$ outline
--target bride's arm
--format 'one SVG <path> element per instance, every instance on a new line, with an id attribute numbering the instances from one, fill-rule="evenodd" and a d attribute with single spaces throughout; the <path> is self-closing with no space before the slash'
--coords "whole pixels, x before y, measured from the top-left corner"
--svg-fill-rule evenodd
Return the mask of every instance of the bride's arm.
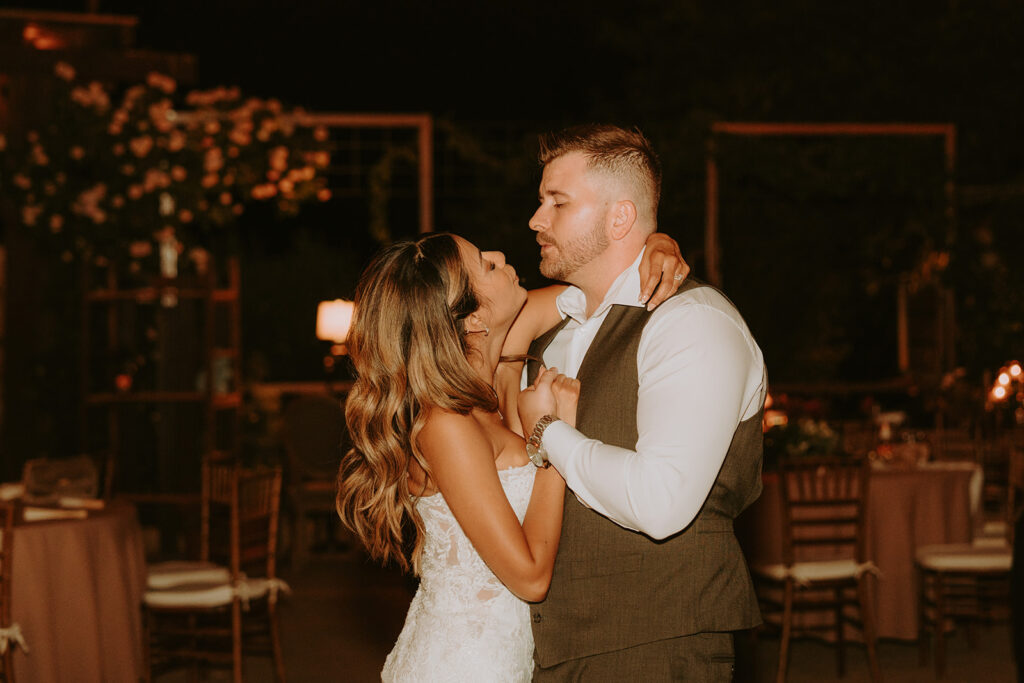
<path id="1" fill-rule="evenodd" d="M 560 535 L 565 483 L 552 467 L 538 471 L 524 521 L 520 524 L 502 488 L 495 468 L 493 446 L 483 429 L 473 417 L 437 411 L 428 418 L 419 436 L 420 448 L 431 469 L 431 478 L 474 547 L 491 570 L 512 592 L 524 600 L 539 601 L 545 597 L 549 586 Z"/>

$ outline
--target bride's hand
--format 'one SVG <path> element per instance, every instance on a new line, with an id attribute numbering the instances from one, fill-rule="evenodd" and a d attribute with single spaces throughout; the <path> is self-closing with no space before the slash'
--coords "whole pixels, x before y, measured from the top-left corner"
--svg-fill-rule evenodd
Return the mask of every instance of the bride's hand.
<path id="1" fill-rule="evenodd" d="M 576 424 L 577 405 L 580 393 L 580 381 L 560 374 L 552 381 L 552 390 L 554 394 L 556 406 L 555 416 L 574 428 Z"/>
<path id="2" fill-rule="evenodd" d="M 671 296 L 678 288 L 690 272 L 690 268 L 683 258 L 675 240 L 663 233 L 655 232 L 648 237 L 644 254 L 639 267 L 641 287 L 640 303 L 647 302 L 647 309 L 652 310 Z"/>
<path id="3" fill-rule="evenodd" d="M 550 414 L 566 422 L 571 426 L 575 426 L 576 409 L 580 385 L 578 381 L 562 375 L 554 368 L 545 368 L 539 373 L 532 386 L 526 388 L 520 393 L 518 401 L 518 410 L 525 436 L 531 434 L 537 421 L 546 414 Z"/>

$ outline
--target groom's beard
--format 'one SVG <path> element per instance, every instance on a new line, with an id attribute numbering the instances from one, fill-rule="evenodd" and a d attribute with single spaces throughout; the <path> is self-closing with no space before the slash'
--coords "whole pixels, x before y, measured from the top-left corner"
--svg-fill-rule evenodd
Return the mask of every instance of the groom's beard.
<path id="1" fill-rule="evenodd" d="M 549 279 L 568 282 L 571 275 L 589 263 L 606 250 L 610 242 L 603 229 L 603 222 L 597 222 L 590 231 L 563 244 L 556 241 L 545 235 L 538 235 L 537 240 L 541 245 L 551 245 L 555 251 L 543 255 L 539 268 L 542 275 Z"/>

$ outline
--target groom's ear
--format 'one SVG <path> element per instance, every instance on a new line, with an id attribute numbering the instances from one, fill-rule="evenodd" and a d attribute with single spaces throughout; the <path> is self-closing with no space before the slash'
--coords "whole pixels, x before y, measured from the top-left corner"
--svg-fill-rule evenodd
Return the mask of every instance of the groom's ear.
<path id="1" fill-rule="evenodd" d="M 637 210 L 633 201 L 626 199 L 615 202 L 611 208 L 609 236 L 615 240 L 622 240 L 628 235 L 636 223 L 637 217 Z"/>

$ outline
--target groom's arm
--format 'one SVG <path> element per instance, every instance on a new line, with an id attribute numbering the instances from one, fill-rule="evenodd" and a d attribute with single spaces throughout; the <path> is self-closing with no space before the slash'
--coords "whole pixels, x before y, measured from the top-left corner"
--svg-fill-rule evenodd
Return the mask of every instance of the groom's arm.
<path id="1" fill-rule="evenodd" d="M 663 305 L 644 330 L 638 354 L 639 388 L 637 410 L 638 441 L 635 452 L 589 439 L 563 422 L 555 422 L 544 432 L 543 443 L 552 462 L 581 501 L 621 525 L 659 539 L 681 531 L 693 521 L 711 490 L 739 422 L 757 413 L 766 395 L 762 355 L 733 308 L 720 309 L 700 302 L 706 297 L 722 297 L 706 288 L 696 299 L 677 297 Z"/>

